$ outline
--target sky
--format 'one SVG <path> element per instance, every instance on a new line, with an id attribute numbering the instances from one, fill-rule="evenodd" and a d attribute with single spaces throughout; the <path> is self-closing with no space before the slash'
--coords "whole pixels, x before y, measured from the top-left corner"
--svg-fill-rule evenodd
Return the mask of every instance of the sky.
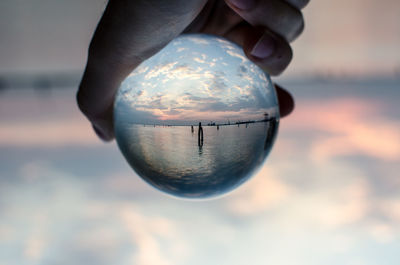
<path id="1" fill-rule="evenodd" d="M 269 77 L 256 65 L 246 58 L 242 50 L 237 46 L 225 40 L 209 36 L 189 35 L 174 40 L 157 55 L 144 62 L 132 72 L 122 84 L 117 96 L 115 116 L 118 118 L 123 112 L 125 117 L 121 122 L 126 122 L 146 124 L 167 124 L 171 125 L 194 124 L 201 122 L 211 122 L 224 123 L 242 121 L 258 121 L 263 119 L 266 112 L 270 117 L 279 115 L 278 105 L 276 95 Z"/>
<path id="2" fill-rule="evenodd" d="M 353 0 L 349 1 L 343 0 L 333 1 L 325 0 L 311 1 L 304 11 L 305 25 L 305 32 L 294 44 L 294 59 L 286 74 L 295 76 L 308 75 L 315 73 L 324 75 L 365 76 L 389 76 L 398 75 L 400 67 L 400 54 L 397 50 L 400 44 L 400 2 L 396 0 L 385 0 L 381 1 L 369 0 Z"/>
<path id="3" fill-rule="evenodd" d="M 217 200 L 197 202 L 172 198 L 150 187 L 135 174 L 123 158 L 115 142 L 104 144 L 96 138 L 89 124 L 79 112 L 75 102 L 76 87 L 49 89 L 45 92 L 37 89 L 0 89 L 0 265 L 25 264 L 102 264 L 169 265 L 189 264 L 360 265 L 397 265 L 400 260 L 400 179 L 400 113 L 398 105 L 400 81 L 394 77 L 399 72 L 400 16 L 400 2 L 396 0 L 361 0 L 343 1 L 315 0 L 305 9 L 306 31 L 294 44 L 295 57 L 290 67 L 280 79 L 282 85 L 292 92 L 296 101 L 296 109 L 290 116 L 281 120 L 277 140 L 265 164 L 257 175 L 235 191 Z M 0 9 L 0 74 L 82 71 L 90 37 L 104 6 L 104 1 L 1 0 Z M 326 78 L 302 79 L 309 75 L 319 74 Z M 363 80 L 351 79 L 362 76 Z"/>
<path id="4" fill-rule="evenodd" d="M 181 264 L 276 264 L 280 265 L 359 264 L 365 265 L 398 264 L 400 241 L 400 182 L 398 176 L 400 162 L 399 81 L 383 80 L 372 82 L 352 82 L 322 81 L 283 83 L 292 87 L 296 100 L 296 111 L 287 118 L 282 119 L 276 143 L 260 172 L 242 186 L 226 196 L 216 200 L 197 202 L 172 198 L 150 187 L 133 172 L 114 143 L 104 144 L 97 139 L 88 124 L 75 105 L 73 89 L 52 90 L 49 95 L 33 90 L 4 90 L 0 99 L 0 264 L 132 264 L 146 265 Z"/>
<path id="5" fill-rule="evenodd" d="M 335 1 L 325 0 L 314 0 L 304 10 L 304 15 L 306 27 L 304 33 L 293 43 L 294 57 L 292 63 L 283 76 L 288 78 L 306 76 L 315 74 L 368 76 L 375 75 L 391 76 L 399 73 L 400 63 L 400 54 L 398 50 L 400 43 L 400 2 L 396 0 L 384 0 L 380 1 L 372 0 L 339 0 Z M 84 0 L 56 1 L 46 0 L 1 0 L 0 8 L 0 73 L 31 72 L 39 73 L 44 72 L 82 71 L 86 58 L 87 47 L 92 34 L 105 5 L 106 1 Z"/>

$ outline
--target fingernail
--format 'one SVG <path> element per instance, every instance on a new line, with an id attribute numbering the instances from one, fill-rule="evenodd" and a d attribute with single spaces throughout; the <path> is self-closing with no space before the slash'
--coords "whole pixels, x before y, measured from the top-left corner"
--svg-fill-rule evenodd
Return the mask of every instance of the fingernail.
<path id="1" fill-rule="evenodd" d="M 243 10 L 248 10 L 253 8 L 256 4 L 256 0 L 229 0 L 230 3 L 236 7 Z"/>
<path id="2" fill-rule="evenodd" d="M 264 34 L 258 41 L 254 46 L 251 52 L 251 55 L 258 58 L 264 59 L 270 56 L 274 53 L 275 49 L 275 42 L 272 37 L 266 34 Z"/>

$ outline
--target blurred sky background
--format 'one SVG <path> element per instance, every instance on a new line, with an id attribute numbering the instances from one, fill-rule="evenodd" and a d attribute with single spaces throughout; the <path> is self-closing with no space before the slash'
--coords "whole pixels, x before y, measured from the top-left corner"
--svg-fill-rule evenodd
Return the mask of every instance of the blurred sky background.
<path id="1" fill-rule="evenodd" d="M 247 183 L 232 193 L 218 200 L 196 202 L 173 199 L 151 188 L 135 175 L 123 158 L 115 143 L 103 144 L 94 135 L 88 123 L 77 109 L 74 96 L 86 58 L 87 47 L 93 31 L 105 5 L 105 1 L 1 0 L 0 5 L 0 265 L 17 264 L 120 264 L 155 265 L 199 264 L 348 265 L 396 265 L 400 263 L 400 54 L 400 0 L 311 1 L 305 12 L 306 28 L 304 33 L 294 44 L 294 61 L 278 81 L 295 95 L 297 109 L 291 116 L 282 120 L 277 141 L 263 169 Z"/>

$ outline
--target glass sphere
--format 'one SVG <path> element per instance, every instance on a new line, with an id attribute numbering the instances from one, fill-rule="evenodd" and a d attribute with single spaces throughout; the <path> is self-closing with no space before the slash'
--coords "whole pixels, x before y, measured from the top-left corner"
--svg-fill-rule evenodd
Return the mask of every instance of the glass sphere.
<path id="1" fill-rule="evenodd" d="M 262 164 L 271 149 L 278 129 L 279 119 L 279 109 L 276 93 L 268 75 L 246 57 L 240 47 L 224 39 L 210 35 L 194 34 L 180 36 L 171 42 L 157 54 L 145 61 L 130 74 L 122 83 L 118 91 L 114 106 L 114 124 L 117 143 L 127 161 L 138 175 L 151 185 L 162 191 L 175 196 L 189 198 L 205 198 L 221 195 L 232 190 L 249 179 Z"/>

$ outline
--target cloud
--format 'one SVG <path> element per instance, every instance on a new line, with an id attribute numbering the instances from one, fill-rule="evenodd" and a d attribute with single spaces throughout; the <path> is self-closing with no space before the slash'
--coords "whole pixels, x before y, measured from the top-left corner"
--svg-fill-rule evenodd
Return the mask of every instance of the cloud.
<path id="1" fill-rule="evenodd" d="M 238 70 L 238 75 L 241 76 L 242 76 L 248 72 L 248 69 L 243 65 L 239 65 Z"/>
<path id="2" fill-rule="evenodd" d="M 392 219 L 394 223 L 396 223 L 400 224 L 400 197 L 396 196 L 395 195 L 394 197 L 383 199 L 379 201 L 379 206 L 380 204 L 379 210 L 385 214 L 391 221 Z"/>
<path id="3" fill-rule="evenodd" d="M 48 243 L 44 240 L 42 235 L 36 234 L 27 239 L 26 244 L 24 251 L 24 255 L 26 258 L 32 262 L 36 262 L 42 257 L 44 250 L 45 244 Z"/>
<path id="4" fill-rule="evenodd" d="M 222 43 L 222 46 L 224 49 L 233 50 L 237 49 L 237 47 L 235 47 L 235 45 L 228 41 L 223 39 L 217 39 L 217 43 L 218 41 L 221 45 Z"/>
<path id="5" fill-rule="evenodd" d="M 227 50 L 226 53 L 228 53 L 230 56 L 238 58 L 243 62 L 245 62 L 249 60 L 250 59 L 248 59 L 243 55 L 235 51 L 231 50 Z"/>
<path id="6" fill-rule="evenodd" d="M 369 234 L 376 240 L 380 243 L 383 244 L 389 244 L 394 240 L 396 239 L 397 233 L 396 229 L 393 228 L 398 224 L 393 225 L 389 225 L 381 222 L 382 223 L 376 223 L 369 225 L 368 230 Z"/>
<path id="7" fill-rule="evenodd" d="M 259 84 L 255 84 L 250 74 L 245 65 L 241 65 L 242 81 L 246 78 L 250 80 L 250 84 L 241 87 L 235 85 L 236 89 L 232 89 L 232 81 L 228 79 L 225 72 L 221 70 L 211 71 L 206 68 L 199 67 L 195 68 L 189 66 L 185 63 L 177 64 L 167 62 L 157 67 L 150 73 L 145 73 L 145 78 L 150 82 L 152 79 L 161 77 L 160 83 L 158 83 L 159 89 L 151 89 L 157 87 L 157 82 L 153 80 L 153 86 L 149 85 L 144 85 L 142 81 L 140 86 L 129 85 L 131 90 L 121 90 L 124 98 L 131 102 L 130 106 L 136 110 L 135 115 L 130 115 L 135 118 L 135 122 L 142 123 L 153 123 L 157 120 L 161 121 L 170 120 L 186 120 L 190 122 L 197 120 L 211 119 L 215 121 L 228 119 L 243 120 L 249 120 L 260 119 L 262 114 L 269 111 L 271 103 L 265 99 L 268 91 L 258 88 Z M 199 60 L 205 60 L 207 55 L 201 54 Z M 125 108 L 124 112 L 129 113 L 129 109 Z M 143 117 L 139 117 L 140 113 L 144 113 Z M 146 111 L 150 115 L 145 115 Z M 164 90 L 169 91 L 166 94 Z"/>
<path id="8" fill-rule="evenodd" d="M 193 59 L 194 61 L 202 64 L 206 63 L 206 60 L 203 59 L 198 57 L 194 57 Z"/>
<path id="9" fill-rule="evenodd" d="M 146 103 L 147 106 L 151 106 L 152 109 L 168 109 L 168 105 L 167 107 L 164 103 L 165 100 L 163 99 L 167 97 L 165 96 L 167 95 L 157 94 L 151 97 L 150 96 L 150 100 L 147 105 Z M 139 105 L 138 107 L 141 107 L 139 102 L 138 106 Z"/>
<path id="10" fill-rule="evenodd" d="M 352 145 L 345 147 L 350 151 L 340 153 L 334 152 L 322 157 L 316 156 L 313 147 L 324 144 L 326 138 L 347 137 L 347 134 L 358 133 L 353 129 L 360 124 L 367 128 L 370 123 L 378 126 L 383 122 L 383 128 L 393 127 L 389 131 L 400 131 L 396 127 L 397 123 L 392 121 L 381 113 L 385 113 L 385 106 L 374 100 L 365 100 L 359 99 L 327 99 L 321 102 L 299 101 L 296 111 L 293 116 L 283 121 L 280 135 L 269 159 L 267 168 L 273 168 L 272 172 L 278 172 L 280 181 L 287 187 L 288 195 L 278 202 L 279 208 L 284 210 L 277 210 L 272 206 L 268 209 L 277 220 L 294 220 L 299 223 L 328 231 L 342 231 L 349 229 L 370 236 L 371 240 L 388 244 L 393 242 L 400 234 L 398 227 L 400 220 L 399 210 L 400 206 L 396 188 L 398 184 L 395 165 L 399 158 L 391 157 L 379 152 L 373 153 L 365 152 L 363 148 L 354 149 Z M 269 177 L 268 172 L 258 173 L 254 178 Z M 354 158 L 347 156 L 350 154 L 362 156 Z M 389 137 L 390 141 L 396 144 L 395 138 Z M 386 168 L 388 171 L 381 171 L 380 168 Z M 369 129 L 376 130 L 375 125 Z M 332 150 L 327 148 L 327 152 Z"/>
<path id="11" fill-rule="evenodd" d="M 174 66 L 178 64 L 178 62 L 168 62 L 170 63 L 162 64 L 154 66 L 154 68 L 149 71 L 144 75 L 144 79 L 147 80 L 163 75 L 167 74 Z"/>
<path id="12" fill-rule="evenodd" d="M 147 66 L 139 65 L 133 72 L 129 74 L 127 78 L 142 74 L 148 71 L 149 69 L 149 67 Z"/>
<path id="13" fill-rule="evenodd" d="M 229 98 L 229 95 L 226 95 L 225 92 L 228 87 L 227 83 L 228 81 L 224 72 L 220 71 L 213 72 L 211 78 L 203 80 L 202 84 L 205 91 L 207 91 L 208 95 L 212 97 L 217 97 L 221 100 L 225 100 L 225 98 Z M 220 93 L 224 93 L 221 96 Z"/>
<path id="14" fill-rule="evenodd" d="M 216 58 L 208 58 L 206 54 L 202 53 L 201 52 L 200 57 L 194 57 L 191 59 L 195 62 L 200 63 L 198 64 L 203 64 L 209 67 L 213 67 L 216 66 L 216 62 L 219 60 Z"/>
<path id="15" fill-rule="evenodd" d="M 240 216 L 257 215 L 261 215 L 272 208 L 276 207 L 291 195 L 291 188 L 283 182 L 277 177 L 278 172 L 277 172 L 272 168 L 264 167 L 249 183 L 240 188 L 231 195 L 232 199 L 228 201 L 228 210 L 234 214 Z"/>
<path id="16" fill-rule="evenodd" d="M 190 36 L 188 39 L 190 39 L 188 40 L 196 44 L 203 45 L 209 45 L 210 43 L 209 41 L 203 38 L 199 37 Z"/>
<path id="17" fill-rule="evenodd" d="M 177 47 L 177 52 L 180 52 L 188 50 L 187 48 L 183 47 L 179 47 L 178 49 Z"/>
<path id="18" fill-rule="evenodd" d="M 30 121 L 8 122 L 0 122 L 0 147 L 21 147 L 52 148 L 70 146 L 96 146 L 101 144 L 90 127 L 89 122 L 82 117 L 77 118 L 63 119 L 41 121 Z"/>
<path id="19" fill-rule="evenodd" d="M 191 119 L 191 120 L 204 119 L 205 115 L 211 115 L 212 120 L 231 118 L 243 120 L 254 119 L 255 112 L 259 111 L 258 116 L 262 112 L 269 111 L 276 103 L 267 99 L 268 90 L 265 84 L 265 77 L 259 79 L 260 71 L 244 57 L 243 52 L 237 47 L 224 40 L 206 39 L 194 36 L 189 36 L 187 46 L 179 48 L 187 48 L 190 52 L 190 56 L 179 55 L 179 64 L 174 56 L 177 47 L 167 46 L 164 53 L 143 63 L 142 68 L 147 67 L 148 71 L 136 76 L 124 83 L 124 87 L 121 91 L 125 99 L 130 100 L 132 107 L 142 112 L 146 111 L 161 121 Z M 196 100 L 193 98 L 182 96 L 187 91 L 196 96 Z M 231 64 L 233 69 L 228 69 L 223 66 L 224 62 Z M 209 98 L 215 98 L 212 102 L 206 100 Z M 178 39 L 183 46 L 183 39 Z M 139 94 L 144 90 L 147 94 Z M 238 57 L 241 61 L 237 62 Z M 237 111 L 236 115 L 232 114 Z"/>
<path id="20" fill-rule="evenodd" d="M 160 265 L 176 264 L 190 254 L 190 250 L 174 219 L 169 219 L 146 209 L 144 202 L 140 206 L 125 194 L 130 191 L 137 192 L 138 190 L 127 190 L 120 185 L 136 185 L 127 178 L 119 177 L 117 183 L 109 178 L 101 178 L 106 181 L 93 183 L 80 176 L 75 176 L 59 170 L 53 167 L 48 163 L 34 161 L 22 166 L 21 173 L 31 175 L 33 170 L 36 177 L 31 177 L 23 181 L 14 180 L 13 184 L 9 184 L 7 190 L 0 193 L 0 202 L 8 201 L 2 208 L 2 217 L 0 221 L 0 236 L 0 244 L 4 248 L 13 248 L 15 252 L 23 254 L 15 256 L 11 253 L 12 260 L 10 264 L 38 263 L 43 264 L 52 264 L 56 262 L 79 264 L 100 264 L 122 263 L 126 262 L 141 265 L 149 264 Z M 111 189 L 101 189 L 104 193 L 98 194 L 99 188 L 105 185 Z M 2 261 L 10 255 L 1 252 L 0 257 Z M 115 197 L 117 192 L 123 192 L 125 196 Z M 28 221 L 25 216 L 30 216 Z"/>
<path id="21" fill-rule="evenodd" d="M 137 123 L 144 124 L 153 123 L 157 120 L 158 116 L 152 112 L 155 108 L 149 109 L 145 106 L 143 107 L 134 105 L 134 107 L 133 107 L 129 104 L 126 102 L 120 102 L 122 103 L 118 105 L 118 116 L 115 120 L 133 120 Z"/>
<path id="22" fill-rule="evenodd" d="M 361 179 L 359 179 L 349 185 L 345 187 L 341 190 L 338 190 L 334 196 L 337 198 L 330 201 L 321 201 L 326 205 L 321 205 L 316 213 L 316 216 L 322 224 L 330 227 L 334 227 L 351 224 L 359 223 L 362 219 L 366 217 L 369 209 L 368 198 L 368 192 L 369 188 L 367 182 Z"/>
<path id="23" fill-rule="evenodd" d="M 167 265 L 172 264 L 164 253 L 165 250 L 160 243 L 160 239 L 164 238 L 171 239 L 175 237 L 177 233 L 176 234 L 175 228 L 172 222 L 162 217 L 154 218 L 148 218 L 138 213 L 138 209 L 133 209 L 129 206 L 121 209 L 119 214 L 127 230 L 131 236 L 131 238 L 137 247 L 137 252 L 134 256 L 133 263 L 140 265 L 154 264 L 161 265 Z M 170 245 L 168 248 L 175 247 Z"/>
<path id="24" fill-rule="evenodd" d="M 372 100 L 365 100 L 354 98 L 353 99 L 327 100 L 324 102 L 304 102 L 304 106 L 293 114 L 289 119 L 291 119 L 290 128 L 296 130 L 309 130 L 325 132 L 324 136 L 317 139 L 311 145 L 313 160 L 318 161 L 337 156 L 354 155 L 363 155 L 391 161 L 398 161 L 400 156 L 400 124 L 394 121 L 383 119 L 379 116 L 383 108 L 381 104 Z"/>

